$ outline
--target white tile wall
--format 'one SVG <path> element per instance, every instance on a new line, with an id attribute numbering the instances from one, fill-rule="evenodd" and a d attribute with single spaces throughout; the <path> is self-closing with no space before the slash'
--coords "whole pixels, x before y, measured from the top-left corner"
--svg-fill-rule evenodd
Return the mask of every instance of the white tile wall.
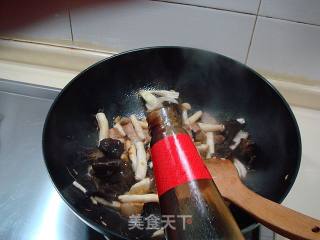
<path id="1" fill-rule="evenodd" d="M 320 111 L 303 108 L 293 107 L 292 109 L 296 118 L 300 129 L 302 141 L 302 157 L 300 167 L 297 178 L 292 188 L 282 204 L 292 209 L 315 218 L 320 219 L 320 210 L 319 203 L 320 195 L 318 190 L 320 179 L 319 171 L 320 167 L 320 163 L 319 141 L 320 128 L 318 126 L 320 119 Z M 277 235 L 275 240 L 283 240 L 288 239 L 281 236 Z"/>
<path id="2" fill-rule="evenodd" d="M 165 45 L 176 45 L 196 47 L 218 52 L 239 60 L 244 61 L 247 53 L 254 22 L 254 16 L 211 9 L 201 8 L 190 6 L 150 1 L 139 1 L 115 6 L 100 6 L 82 10 L 71 10 L 71 17 L 74 39 L 75 41 L 86 42 L 108 47 L 117 50 L 124 50 L 148 46 Z"/>
<path id="3" fill-rule="evenodd" d="M 320 129 L 318 125 L 320 121 L 320 111 L 302 108 L 294 107 L 292 109 L 295 115 L 301 132 L 302 148 L 302 156 L 301 163 L 298 175 L 293 187 L 286 198 L 283 203 L 286 206 L 315 218 L 320 219 L 320 209 L 319 205 L 320 195 L 318 189 L 319 189 L 320 175 L 319 176 L 320 162 L 319 141 Z"/>
<path id="4" fill-rule="evenodd" d="M 20 38 L 22 39 L 33 40 L 51 42 L 71 42 L 72 38 L 71 37 L 71 32 L 69 18 L 68 10 L 66 9 L 47 16 L 44 18 L 31 23 L 28 25 L 21 27 L 5 32 L 0 33 L 0 37 L 13 38 Z"/>
<path id="5" fill-rule="evenodd" d="M 301 22 L 315 24 L 320 25 L 320 0 L 262 0 L 260 9 L 259 14 L 265 16 L 267 16 Z"/>
<path id="6" fill-rule="evenodd" d="M 247 64 L 253 67 L 270 72 L 297 77 L 302 81 L 309 80 L 314 80 L 320 83 L 320 27 L 298 23 L 262 17 L 258 17 Z"/>
<path id="7" fill-rule="evenodd" d="M 251 66 L 259 70 L 288 77 L 294 76 L 297 80 L 314 80 L 320 83 L 320 0 L 184 0 L 141 0 L 122 3 L 108 4 L 104 2 L 87 4 L 81 8 L 70 9 L 74 43 L 79 46 L 116 51 L 122 51 L 135 48 L 159 45 L 177 45 L 195 47 L 217 52 L 244 62 L 250 49 L 247 62 Z M 10 32 L 0 33 L 0 37 L 24 39 L 52 43 L 63 43 L 72 44 L 72 39 L 68 11 L 64 10 L 28 25 Z M 258 7 L 259 13 L 254 34 L 252 33 Z M 249 50 L 252 34 L 254 36 Z M 295 22 L 304 22 L 308 24 L 300 24 Z"/>
<path id="8" fill-rule="evenodd" d="M 169 0 L 166 2 L 172 2 L 176 3 L 189 4 L 199 6 L 203 6 L 212 8 L 223 9 L 234 11 L 241 12 L 256 14 L 258 9 L 259 1 L 260 0 L 207 0 Z"/>

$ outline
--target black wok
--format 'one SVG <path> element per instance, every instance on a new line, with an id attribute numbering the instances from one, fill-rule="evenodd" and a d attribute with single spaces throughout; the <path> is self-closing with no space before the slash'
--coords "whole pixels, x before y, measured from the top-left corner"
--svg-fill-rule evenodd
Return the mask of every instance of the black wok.
<path id="1" fill-rule="evenodd" d="M 218 119 L 235 118 L 242 117 L 246 119 L 248 131 L 257 145 L 257 158 L 253 166 L 253 171 L 249 172 L 244 181 L 249 188 L 267 198 L 279 202 L 283 200 L 289 191 L 295 180 L 299 167 L 301 155 L 301 146 L 299 130 L 295 119 L 287 103 L 279 93 L 262 77 L 246 66 L 222 55 L 197 49 L 177 47 L 158 47 L 135 50 L 119 54 L 96 64 L 81 73 L 70 82 L 61 92 L 53 104 L 46 120 L 43 135 L 43 151 L 47 169 L 59 193 L 78 216 L 93 228 L 106 235 L 114 234 L 129 239 L 133 233 L 128 231 L 127 221 L 112 210 L 98 208 L 82 195 L 75 193 L 72 189 L 73 180 L 69 168 L 86 160 L 86 150 L 94 147 L 97 143 L 97 132 L 94 115 L 99 109 L 103 109 L 109 119 L 118 115 L 143 114 L 143 107 L 136 94 L 138 90 L 144 88 L 173 89 L 180 92 L 182 100 L 191 104 L 194 109 L 200 109 L 209 112 Z M 232 205 L 232 210 L 237 221 L 243 230 L 252 227 L 256 222 L 250 217 Z M 77 171 L 81 174 L 87 170 L 80 167 Z M 100 215 L 108 226 L 102 225 Z"/>

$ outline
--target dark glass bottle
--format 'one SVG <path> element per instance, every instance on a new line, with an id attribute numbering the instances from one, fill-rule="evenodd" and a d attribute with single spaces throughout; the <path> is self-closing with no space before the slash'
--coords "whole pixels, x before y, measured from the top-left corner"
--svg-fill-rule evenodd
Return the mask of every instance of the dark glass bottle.
<path id="1" fill-rule="evenodd" d="M 228 208 L 225 204 L 219 192 L 190 137 L 183 127 L 181 115 L 180 106 L 176 104 L 167 104 L 166 106 L 148 113 L 147 119 L 149 126 L 149 130 L 152 137 L 151 146 L 151 152 L 156 183 L 159 196 L 161 212 L 164 220 L 166 236 L 170 240 L 176 239 L 183 240 L 231 239 L 244 239 L 237 224 Z"/>

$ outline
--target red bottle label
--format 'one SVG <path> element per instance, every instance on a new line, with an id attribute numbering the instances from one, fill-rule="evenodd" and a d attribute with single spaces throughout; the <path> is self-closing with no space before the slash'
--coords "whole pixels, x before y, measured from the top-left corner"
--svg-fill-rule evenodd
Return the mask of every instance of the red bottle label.
<path id="1" fill-rule="evenodd" d="M 177 186 L 193 180 L 202 179 L 212 179 L 212 178 L 201 157 L 188 134 L 177 134 L 165 138 L 152 145 L 151 152 L 153 163 L 153 168 L 156 180 L 156 184 L 159 196 L 160 196 L 169 190 Z"/>

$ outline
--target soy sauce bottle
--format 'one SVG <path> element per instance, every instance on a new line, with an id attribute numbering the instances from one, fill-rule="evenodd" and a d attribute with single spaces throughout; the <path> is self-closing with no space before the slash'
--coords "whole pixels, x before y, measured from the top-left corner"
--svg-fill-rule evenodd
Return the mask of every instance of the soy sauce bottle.
<path id="1" fill-rule="evenodd" d="M 228 208 L 225 204 L 211 176 L 193 143 L 191 138 L 183 127 L 180 106 L 176 104 L 167 104 L 161 108 L 148 113 L 147 118 L 150 133 L 152 137 L 151 144 L 151 153 L 153 166 L 160 203 L 160 207 L 165 229 L 166 236 L 168 240 L 181 240 L 238 239 L 244 239 L 237 224 Z"/>

